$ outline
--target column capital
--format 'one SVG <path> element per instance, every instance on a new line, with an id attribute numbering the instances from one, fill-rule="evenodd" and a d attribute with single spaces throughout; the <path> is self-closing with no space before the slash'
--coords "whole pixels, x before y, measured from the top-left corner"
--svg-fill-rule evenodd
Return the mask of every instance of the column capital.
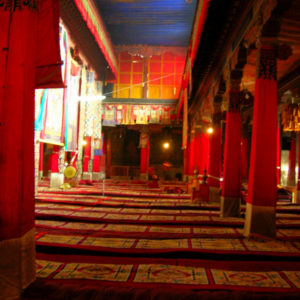
<path id="1" fill-rule="evenodd" d="M 277 57 L 277 50 L 276 46 L 272 45 L 264 45 L 260 47 L 258 63 L 257 72 L 257 77 L 259 78 L 271 80 L 277 81 L 277 65 L 276 61 Z"/>
<path id="2" fill-rule="evenodd" d="M 6 1 L 2 0 L 1 2 L 0 0 L 0 11 L 2 10 L 10 12 L 18 11 L 22 11 L 25 7 L 26 8 L 37 11 L 38 9 L 38 0 L 30 0 L 24 1 L 14 0 Z"/>

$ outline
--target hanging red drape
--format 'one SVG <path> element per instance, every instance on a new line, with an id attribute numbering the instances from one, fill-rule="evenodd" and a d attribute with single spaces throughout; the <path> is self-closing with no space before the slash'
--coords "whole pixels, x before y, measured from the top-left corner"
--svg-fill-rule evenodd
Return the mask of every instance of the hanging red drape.
<path id="1" fill-rule="evenodd" d="M 59 0 L 44 0 L 39 2 L 38 24 L 37 31 L 38 36 L 37 51 L 35 56 L 36 62 L 36 67 L 35 88 L 56 88 L 64 86 L 61 73 L 61 65 L 62 63 L 60 55 L 59 36 L 59 16 L 60 18 Z"/>

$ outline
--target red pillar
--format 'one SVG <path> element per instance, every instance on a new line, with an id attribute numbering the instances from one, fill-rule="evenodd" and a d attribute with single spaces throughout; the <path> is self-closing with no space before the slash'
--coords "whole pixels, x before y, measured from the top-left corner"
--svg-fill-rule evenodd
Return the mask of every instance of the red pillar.
<path id="1" fill-rule="evenodd" d="M 201 150 L 200 161 L 199 174 L 203 175 L 204 174 L 204 170 L 208 171 L 209 163 L 208 158 L 209 160 L 209 137 L 208 133 L 204 132 L 202 132 L 201 135 L 201 145 L 200 143 Z"/>
<path id="2" fill-rule="evenodd" d="M 183 175 L 185 176 L 183 176 L 185 183 L 187 180 L 187 179 L 189 172 L 189 159 L 188 161 L 189 157 L 189 143 L 187 143 L 187 145 L 185 149 L 184 150 L 184 166 Z"/>
<path id="3" fill-rule="evenodd" d="M 290 186 L 295 186 L 295 176 L 296 158 L 296 140 L 293 136 L 291 139 L 291 147 L 289 153 L 289 163 L 288 176 L 287 185 Z"/>
<path id="4" fill-rule="evenodd" d="M 106 175 L 109 179 L 111 176 L 111 138 L 110 133 L 111 135 L 110 131 L 107 135 L 106 150 Z"/>
<path id="5" fill-rule="evenodd" d="M 209 140 L 210 145 L 209 150 L 210 148 L 208 159 L 208 173 L 207 171 L 208 178 L 207 183 L 211 186 L 220 188 L 220 183 L 221 161 L 221 140 L 222 134 L 220 125 L 216 125 L 212 134 L 210 135 Z"/>
<path id="6" fill-rule="evenodd" d="M 248 142 L 247 138 L 243 137 L 241 139 L 241 178 L 242 180 L 246 180 L 248 177 L 248 157 L 247 152 L 248 146 Z"/>
<path id="7" fill-rule="evenodd" d="M 43 170 L 44 166 L 43 161 L 44 157 L 43 153 L 44 155 L 43 151 L 44 153 L 44 143 L 40 142 L 40 146 L 39 159 L 39 178 L 42 178 L 43 176 Z"/>
<path id="8" fill-rule="evenodd" d="M 4 6 L 15 5 L 7 1 L 0 8 L 0 121 L 0 188 L 1 192 L 0 203 L 0 218 L 1 222 L 0 229 L 0 277 L 1 284 L 0 293 L 3 299 L 15 299 L 19 297 L 22 290 L 35 279 L 34 198 L 34 106 L 35 71 L 37 20 L 37 10 L 25 7 L 21 10 L 17 9 L 13 11 L 9 6 L 6 11 Z"/>
<path id="9" fill-rule="evenodd" d="M 86 137 L 84 138 L 86 142 L 86 144 L 84 150 L 83 168 L 83 172 L 85 173 L 89 171 L 89 162 L 91 155 L 91 137 Z"/>
<path id="10" fill-rule="evenodd" d="M 106 172 L 106 141 L 103 137 L 102 144 L 102 153 L 100 155 L 99 170 L 104 176 Z"/>
<path id="11" fill-rule="evenodd" d="M 149 140 L 149 134 L 147 133 L 141 133 L 140 140 L 140 145 L 141 149 L 140 156 L 140 175 L 141 179 L 146 180 L 148 179 L 149 158 L 150 145 Z"/>
<path id="12" fill-rule="evenodd" d="M 194 139 L 194 169 L 197 168 L 198 170 L 198 172 L 200 172 L 201 164 L 201 154 L 202 150 L 201 139 L 201 134 L 197 132 Z"/>
<path id="13" fill-rule="evenodd" d="M 277 147 L 276 164 L 276 171 L 277 185 L 280 185 L 281 175 L 281 141 L 280 128 L 280 124 L 277 128 Z"/>
<path id="14" fill-rule="evenodd" d="M 58 167 L 59 159 L 59 146 L 55 145 L 53 145 L 52 152 L 51 156 L 50 157 L 51 163 L 50 161 L 51 169 L 51 173 L 58 173 L 59 171 L 59 165 Z"/>
<path id="15" fill-rule="evenodd" d="M 194 160 L 195 162 L 195 136 L 193 135 L 191 135 L 190 140 L 190 144 L 189 142 L 190 147 L 189 150 L 190 148 L 189 155 L 189 175 L 192 176 L 193 176 L 194 172 L 195 165 Z"/>
<path id="16" fill-rule="evenodd" d="M 277 199 L 276 172 L 277 127 L 277 93 L 276 70 L 276 48 L 263 46 L 260 50 L 260 57 L 258 75 L 255 85 L 252 138 L 249 177 L 248 194 L 246 208 L 246 215 L 244 235 L 248 236 L 252 234 L 258 234 L 272 237 L 276 237 L 275 222 L 275 207 Z"/>
<path id="17" fill-rule="evenodd" d="M 241 150 L 240 146 L 241 140 L 241 117 L 239 111 L 232 110 L 227 112 L 226 121 L 224 156 L 223 183 L 222 187 L 221 202 L 221 216 L 239 216 L 240 212 L 240 187 L 241 183 L 240 170 L 240 158 Z"/>
<path id="18" fill-rule="evenodd" d="M 94 154 L 93 163 L 93 172 L 99 172 L 100 170 L 100 156 L 98 154 Z"/>
<path id="19" fill-rule="evenodd" d="M 93 164 L 92 168 L 93 176 L 93 181 L 95 175 L 95 179 L 98 180 L 98 177 L 100 169 L 100 139 L 96 139 L 98 140 L 95 140 L 95 146 L 94 151 Z"/>
<path id="20" fill-rule="evenodd" d="M 300 135 L 298 132 L 298 171 L 297 186 L 297 190 L 296 197 L 293 198 L 293 202 L 294 202 L 299 204 L 300 202 Z"/>

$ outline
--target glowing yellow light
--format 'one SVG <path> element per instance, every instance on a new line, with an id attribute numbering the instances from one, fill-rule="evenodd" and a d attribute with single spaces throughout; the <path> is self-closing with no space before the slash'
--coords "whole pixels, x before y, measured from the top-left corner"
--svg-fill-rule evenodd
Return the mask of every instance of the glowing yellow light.
<path id="1" fill-rule="evenodd" d="M 213 134 L 213 129 L 214 128 L 210 127 L 207 129 L 207 133 L 211 134 L 212 132 Z"/>
<path id="2" fill-rule="evenodd" d="M 85 140 L 82 141 L 82 146 L 85 146 L 87 143 L 87 141 Z"/>
<path id="3" fill-rule="evenodd" d="M 171 145 L 167 142 L 166 142 L 163 144 L 163 148 L 168 149 L 170 146 Z"/>

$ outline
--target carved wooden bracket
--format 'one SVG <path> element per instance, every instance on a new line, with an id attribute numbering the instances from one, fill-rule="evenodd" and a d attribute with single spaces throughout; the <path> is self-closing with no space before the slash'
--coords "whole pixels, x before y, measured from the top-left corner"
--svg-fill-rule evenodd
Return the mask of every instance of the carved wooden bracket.
<path id="1" fill-rule="evenodd" d="M 17 10 L 21 10 L 24 8 L 28 8 L 33 10 L 37 10 L 38 8 L 38 0 L 0 0 L 0 10 L 8 11 L 12 12 Z"/>

